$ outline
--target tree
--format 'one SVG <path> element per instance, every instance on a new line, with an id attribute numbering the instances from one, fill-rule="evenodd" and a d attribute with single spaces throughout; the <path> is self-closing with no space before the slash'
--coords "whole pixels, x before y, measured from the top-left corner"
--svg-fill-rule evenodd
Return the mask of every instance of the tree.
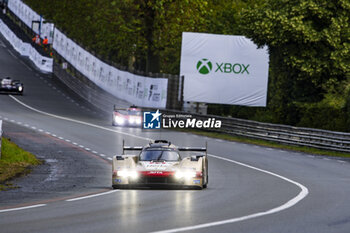
<path id="1" fill-rule="evenodd" d="M 242 27 L 242 32 L 260 46 L 269 45 L 270 57 L 270 67 L 271 71 L 270 80 L 275 91 L 269 99 L 271 104 L 278 113 L 282 113 L 279 118 L 286 117 L 295 114 L 295 109 L 299 103 L 316 103 L 321 102 L 325 105 L 330 105 L 325 99 L 326 95 L 332 94 L 346 98 L 348 94 L 344 87 L 349 84 L 350 58 L 350 25 L 349 21 L 350 15 L 350 2 L 346 0 L 336 0 L 332 1 L 322 0 L 297 0 L 293 1 L 283 0 L 268 0 L 261 8 L 250 8 L 242 11 L 242 19 L 244 23 Z M 337 107 L 344 108 L 346 104 Z M 294 124 L 299 120 L 294 118 Z"/>

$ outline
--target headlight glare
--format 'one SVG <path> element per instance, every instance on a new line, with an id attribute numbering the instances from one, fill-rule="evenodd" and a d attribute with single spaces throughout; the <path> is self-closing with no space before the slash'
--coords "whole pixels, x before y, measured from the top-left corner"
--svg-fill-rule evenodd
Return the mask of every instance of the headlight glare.
<path id="1" fill-rule="evenodd" d="M 124 177 L 129 177 L 133 179 L 137 179 L 138 178 L 138 174 L 137 171 L 119 170 L 121 171 L 117 171 L 117 176 Z"/>
<path id="2" fill-rule="evenodd" d="M 188 179 L 196 177 L 196 172 L 194 171 L 177 171 L 175 174 L 175 178 L 179 179 L 183 178 Z"/>
<path id="3" fill-rule="evenodd" d="M 115 116 L 115 122 L 120 125 L 123 125 L 125 120 L 123 118 L 119 116 Z"/>

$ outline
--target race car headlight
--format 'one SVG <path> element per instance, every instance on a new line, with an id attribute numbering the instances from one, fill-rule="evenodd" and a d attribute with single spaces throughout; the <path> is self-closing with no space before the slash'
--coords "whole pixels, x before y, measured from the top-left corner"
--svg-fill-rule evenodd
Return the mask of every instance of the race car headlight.
<path id="1" fill-rule="evenodd" d="M 117 171 L 117 176 L 124 177 L 129 177 L 133 179 L 137 179 L 138 178 L 138 174 L 137 171 L 121 170 L 119 171 Z"/>
<path id="2" fill-rule="evenodd" d="M 196 177 L 196 172 L 194 171 L 177 171 L 175 174 L 175 178 L 180 179 L 184 178 L 187 179 L 193 178 Z"/>
<path id="3" fill-rule="evenodd" d="M 123 118 L 119 116 L 115 116 L 114 118 L 116 123 L 120 125 L 124 124 L 125 121 L 124 118 Z"/>
<path id="4" fill-rule="evenodd" d="M 135 120 L 133 118 L 129 118 L 129 122 L 130 124 L 134 124 Z"/>
<path id="5" fill-rule="evenodd" d="M 22 85 L 21 87 L 20 85 L 18 88 L 18 92 L 19 90 L 21 92 L 23 89 Z"/>
<path id="6" fill-rule="evenodd" d="M 136 121 L 137 124 L 141 124 L 142 122 L 140 118 L 139 117 Z"/>

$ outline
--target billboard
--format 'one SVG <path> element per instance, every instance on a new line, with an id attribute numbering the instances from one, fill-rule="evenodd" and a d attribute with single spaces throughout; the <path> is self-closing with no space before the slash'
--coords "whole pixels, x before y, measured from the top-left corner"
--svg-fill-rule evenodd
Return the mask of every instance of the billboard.
<path id="1" fill-rule="evenodd" d="M 186 101 L 251 106 L 266 106 L 267 89 L 268 79 L 268 66 L 269 58 L 267 48 L 257 49 L 257 46 L 250 40 L 243 36 L 236 36 L 199 33 L 184 32 L 182 36 L 182 43 L 180 69 L 180 75 L 184 75 L 184 101 Z"/>

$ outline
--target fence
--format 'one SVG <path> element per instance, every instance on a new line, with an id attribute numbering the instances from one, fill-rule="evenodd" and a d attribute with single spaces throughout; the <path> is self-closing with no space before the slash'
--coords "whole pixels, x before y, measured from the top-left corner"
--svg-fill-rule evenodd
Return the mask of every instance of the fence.
<path id="1" fill-rule="evenodd" d="M 214 118 L 222 121 L 222 127 L 219 129 L 211 129 L 210 131 L 229 134 L 231 135 L 271 141 L 286 144 L 298 146 L 306 146 L 321 149 L 350 153 L 350 133 L 346 133 L 324 130 L 291 126 L 276 124 L 258 122 L 254 121 L 235 118 L 223 117 L 212 115 L 207 115 L 191 114 L 193 118 L 205 120 L 209 118 Z M 162 113 L 169 114 L 184 114 L 184 112 L 171 110 L 162 110 Z"/>

